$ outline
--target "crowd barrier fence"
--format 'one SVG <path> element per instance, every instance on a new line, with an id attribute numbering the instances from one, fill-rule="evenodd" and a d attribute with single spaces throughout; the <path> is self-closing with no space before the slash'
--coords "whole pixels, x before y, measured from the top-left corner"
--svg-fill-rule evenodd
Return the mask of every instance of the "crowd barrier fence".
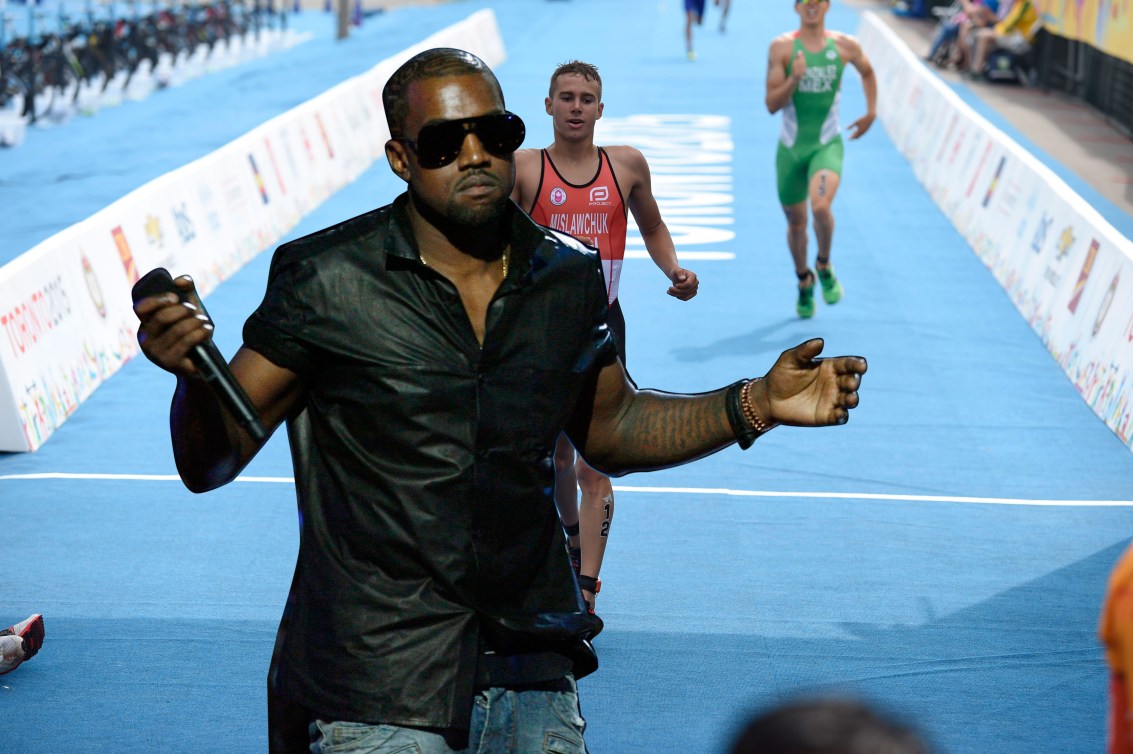
<path id="1" fill-rule="evenodd" d="M 919 181 L 1002 286 L 1096 415 L 1133 451 L 1133 242 L 1122 235 L 1048 167 L 977 113 L 931 71 L 876 13 L 865 13 L 858 36 L 877 73 L 879 90 L 878 115 L 893 142 L 909 161 Z"/>

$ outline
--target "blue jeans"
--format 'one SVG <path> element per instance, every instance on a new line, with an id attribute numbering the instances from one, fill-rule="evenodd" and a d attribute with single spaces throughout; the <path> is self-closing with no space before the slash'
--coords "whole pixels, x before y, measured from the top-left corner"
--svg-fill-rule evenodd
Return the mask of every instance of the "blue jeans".
<path id="1" fill-rule="evenodd" d="M 562 691 L 522 690 L 495 687 L 478 691 L 474 699 L 468 748 L 454 750 L 440 733 L 409 727 L 317 720 L 311 725 L 312 754 L 587 754 L 583 736 L 586 724 L 580 713 L 576 682 L 568 675 Z"/>
<path id="2" fill-rule="evenodd" d="M 946 22 L 939 25 L 935 36 L 931 43 L 927 57 L 932 60 L 939 54 L 944 46 L 955 43 L 958 39 L 960 27 L 959 23 Z"/>

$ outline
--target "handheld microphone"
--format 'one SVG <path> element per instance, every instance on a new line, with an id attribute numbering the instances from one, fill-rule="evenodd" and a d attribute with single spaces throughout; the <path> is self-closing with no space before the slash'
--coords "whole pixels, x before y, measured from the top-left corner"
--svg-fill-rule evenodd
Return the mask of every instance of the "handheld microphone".
<path id="1" fill-rule="evenodd" d="M 257 443 L 267 440 L 267 434 L 252 403 L 231 372 L 223 356 L 211 339 L 194 347 L 190 354 L 191 360 L 206 382 L 237 421 Z M 165 293 L 175 293 L 184 302 L 188 301 L 188 295 L 175 286 L 171 274 L 164 268 L 159 267 L 152 270 L 136 282 L 132 289 L 132 297 L 135 304 L 144 298 Z"/>

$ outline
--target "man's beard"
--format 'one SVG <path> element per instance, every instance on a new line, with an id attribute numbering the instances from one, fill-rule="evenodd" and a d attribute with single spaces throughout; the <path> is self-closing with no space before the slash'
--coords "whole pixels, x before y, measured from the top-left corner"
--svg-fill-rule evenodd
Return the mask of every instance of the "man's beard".
<path id="1" fill-rule="evenodd" d="M 509 198 L 505 195 L 497 201 L 488 205 L 466 206 L 453 199 L 447 204 L 443 224 L 437 227 L 447 228 L 451 227 L 460 232 L 460 228 L 471 233 L 478 233 L 494 229 L 502 221 L 508 208 Z"/>
<path id="2" fill-rule="evenodd" d="M 510 189 L 503 192 L 499 200 L 489 204 L 478 204 L 474 206 L 462 205 L 457 198 L 461 189 L 468 184 L 487 184 L 495 188 L 503 189 L 503 182 L 491 173 L 477 171 L 463 176 L 454 185 L 445 213 L 448 221 L 458 226 L 474 228 L 478 231 L 487 229 L 500 221 L 508 204 Z"/>
<path id="3" fill-rule="evenodd" d="M 474 256 L 493 256 L 501 240 L 501 232 L 505 223 L 510 217 L 511 202 L 509 193 L 502 194 L 498 200 L 484 204 L 480 203 L 470 206 L 459 201 L 457 195 L 460 185 L 458 181 L 442 212 L 430 205 L 410 186 L 409 190 L 415 207 L 419 215 L 445 235 L 453 244 Z"/>

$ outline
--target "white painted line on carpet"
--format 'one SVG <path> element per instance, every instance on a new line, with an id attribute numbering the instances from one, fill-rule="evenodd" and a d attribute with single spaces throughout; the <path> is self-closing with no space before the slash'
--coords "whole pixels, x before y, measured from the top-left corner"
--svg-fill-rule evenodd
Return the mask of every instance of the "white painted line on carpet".
<path id="1" fill-rule="evenodd" d="M 808 492 L 741 490 L 721 488 L 665 487 L 643 487 L 614 485 L 614 491 L 651 494 L 679 494 L 769 498 L 832 499 L 876 501 L 925 502 L 1034 506 L 1093 507 L 1133 507 L 1133 500 L 1060 500 L 901 494 L 830 492 Z M 0 475 L 0 481 L 17 480 L 68 479 L 131 481 L 181 481 L 178 475 L 113 474 L 45 472 L 37 473 Z M 234 482 L 252 483 L 293 484 L 293 477 L 272 477 L 240 476 Z"/>
<path id="2" fill-rule="evenodd" d="M 826 498 L 859 500 L 925 502 L 938 502 L 968 504 L 1092 507 L 1133 507 L 1133 500 L 1058 500 L 920 495 L 870 493 L 769 491 L 737 490 L 722 488 L 642 487 L 630 487 L 614 486 L 615 491 L 654 493 L 697 494 L 774 498 L 803 498 L 807 499 Z"/>

